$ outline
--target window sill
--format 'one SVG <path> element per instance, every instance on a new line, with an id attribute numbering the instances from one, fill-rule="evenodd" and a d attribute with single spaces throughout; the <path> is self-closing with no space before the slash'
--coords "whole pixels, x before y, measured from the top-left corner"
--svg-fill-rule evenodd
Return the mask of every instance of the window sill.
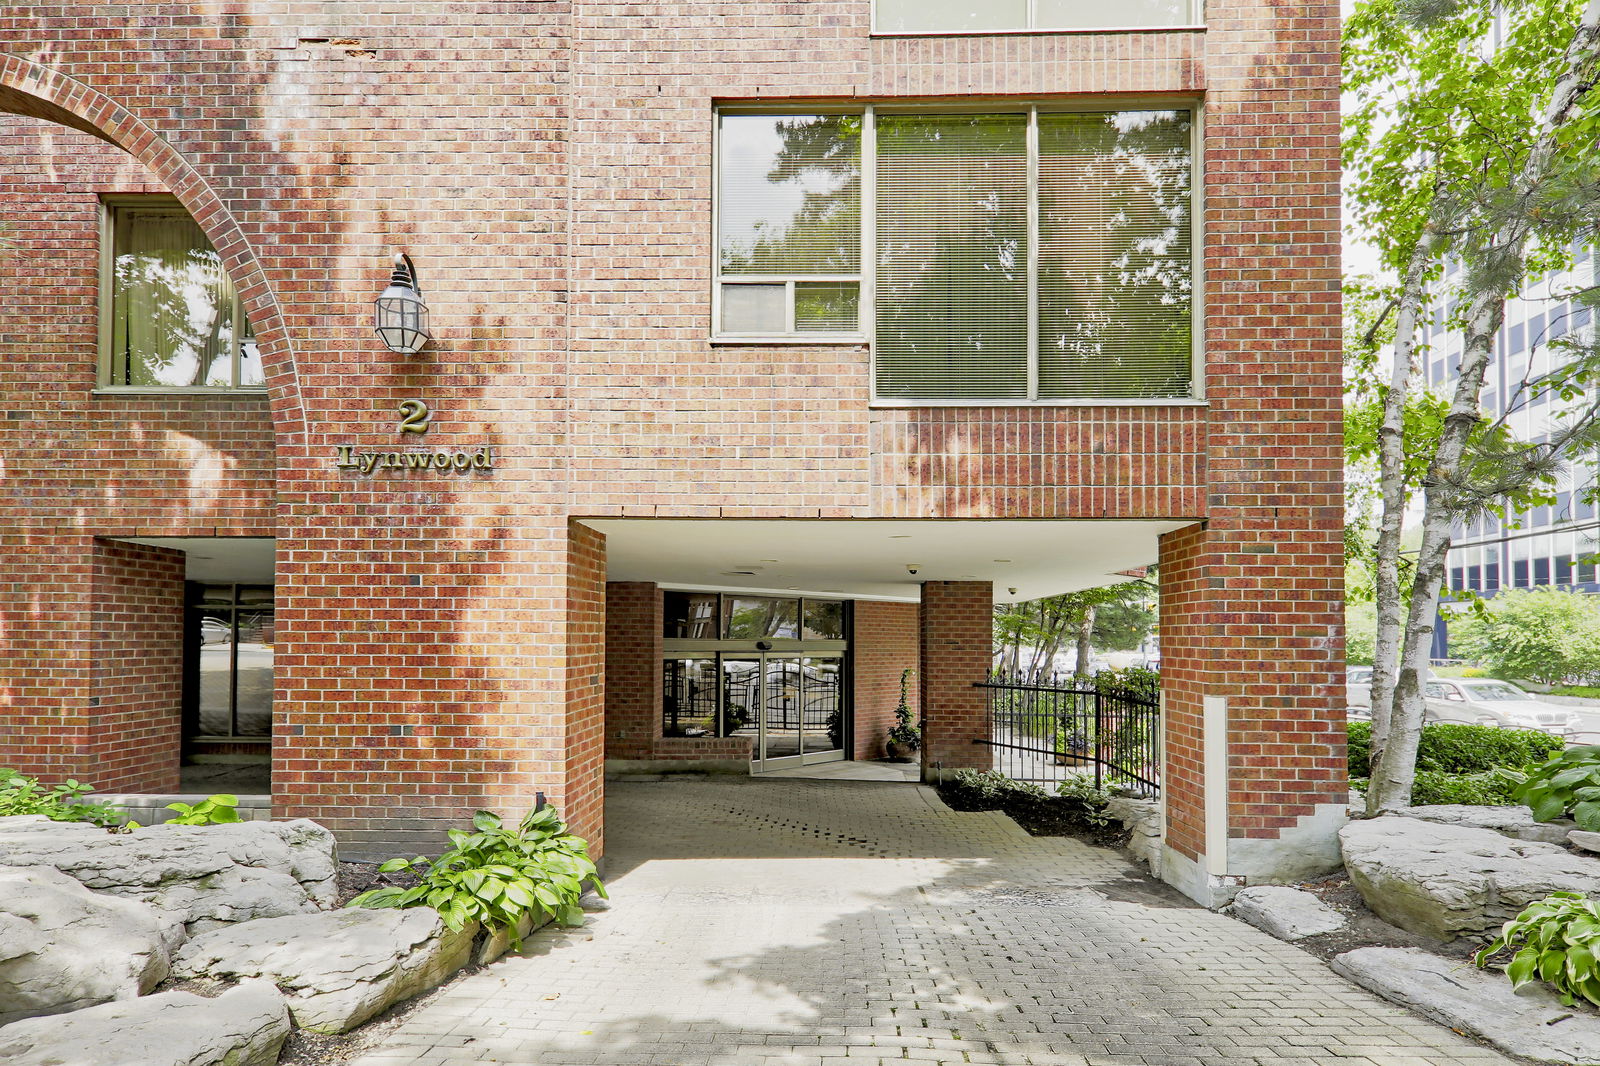
<path id="1" fill-rule="evenodd" d="M 851 346 L 866 347 L 870 339 L 863 335 L 833 334 L 818 334 L 756 335 L 747 336 L 731 335 L 718 335 L 708 338 L 711 346 L 789 346 L 793 347 L 816 346 Z"/>
<path id="2" fill-rule="evenodd" d="M 872 399 L 867 406 L 871 409 L 935 408 L 964 407 L 1165 407 L 1206 408 L 1210 403 L 1202 398 L 1127 398 L 1107 397 L 1102 398 L 1056 400 L 1040 399 Z"/>
<path id="3" fill-rule="evenodd" d="M 1204 32 L 1208 27 L 1202 23 L 1167 26 L 1131 26 L 1047 29 L 1040 28 L 963 30 L 872 30 L 869 36 L 876 39 L 973 37 L 1004 36 L 1041 36 L 1189 32 Z"/>
<path id="4" fill-rule="evenodd" d="M 254 400 L 268 399 L 268 390 L 264 387 L 209 387 L 205 386 L 185 387 L 103 386 L 98 386 L 91 391 L 91 395 L 112 397 L 125 396 L 137 397 L 144 396 L 230 397 Z"/>

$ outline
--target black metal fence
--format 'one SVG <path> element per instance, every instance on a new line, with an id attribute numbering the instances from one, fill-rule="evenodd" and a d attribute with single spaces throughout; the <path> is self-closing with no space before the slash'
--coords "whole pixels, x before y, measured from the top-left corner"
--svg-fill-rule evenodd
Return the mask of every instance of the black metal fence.
<path id="1" fill-rule="evenodd" d="M 1119 787 L 1154 796 L 1159 790 L 1160 760 L 1160 704 L 1130 695 L 1067 687 L 981 682 L 976 686 L 987 693 L 989 708 L 989 738 L 975 742 L 991 748 L 994 769 L 1016 780 L 1053 784 L 1074 775 L 1092 775 L 1097 787 Z"/>

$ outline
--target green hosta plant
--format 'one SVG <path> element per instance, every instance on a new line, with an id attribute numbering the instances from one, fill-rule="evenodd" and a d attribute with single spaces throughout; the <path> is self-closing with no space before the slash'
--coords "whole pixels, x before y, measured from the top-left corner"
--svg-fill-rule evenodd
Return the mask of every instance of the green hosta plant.
<path id="1" fill-rule="evenodd" d="M 54 821 L 69 822 L 86 822 L 109 828 L 119 825 L 125 817 L 113 807 L 107 804 L 85 802 L 82 798 L 93 791 L 91 786 L 72 779 L 51 788 L 43 787 L 37 780 L 10 768 L 0 767 L 0 816 L 27 815 L 42 815 Z"/>
<path id="2" fill-rule="evenodd" d="M 452 847 L 436 860 L 394 858 L 379 866 L 380 872 L 410 871 L 419 881 L 414 887 L 380 887 L 357 896 L 348 906 L 376 908 L 434 907 L 451 930 L 459 931 L 475 920 L 486 928 L 508 930 L 514 947 L 520 948 L 517 926 L 525 916 L 547 916 L 562 925 L 579 925 L 584 919 L 578 901 L 586 882 L 604 897 L 605 890 L 587 853 L 587 841 L 569 833 L 554 808 L 547 807 L 530 812 L 514 829 L 506 828 L 494 813 L 480 810 L 473 818 L 473 831 L 451 830 L 448 835 Z"/>
<path id="3" fill-rule="evenodd" d="M 1583 830 L 1600 831 L 1600 746 L 1589 745 L 1571 748 L 1528 770 L 1512 793 L 1513 799 L 1530 807 L 1535 820 L 1545 822 L 1570 814 Z"/>
<path id="4" fill-rule="evenodd" d="M 1077 806 L 1077 815 L 1090 825 L 1098 827 L 1109 825 L 1112 820 L 1106 809 L 1111 797 L 1110 791 L 1095 785 L 1093 778 L 1085 775 L 1071 775 L 1057 785 L 1057 795 Z"/>
<path id="5" fill-rule="evenodd" d="M 1515 953 L 1505 968 L 1515 990 L 1538 979 L 1556 988 L 1564 1005 L 1573 1006 L 1579 998 L 1600 1006 L 1600 966 L 1595 959 L 1600 947 L 1600 905 L 1577 892 L 1554 892 L 1545 899 L 1532 904 L 1503 926 L 1499 937 L 1474 956 L 1478 966 L 1485 967 L 1493 956 L 1507 950 Z"/>
<path id="6" fill-rule="evenodd" d="M 169 820 L 170 824 L 196 826 L 237 823 L 242 821 L 237 811 L 238 797 L 230 794 L 215 794 L 193 805 L 180 802 L 168 804 L 167 809 L 178 811 L 178 816 Z"/>

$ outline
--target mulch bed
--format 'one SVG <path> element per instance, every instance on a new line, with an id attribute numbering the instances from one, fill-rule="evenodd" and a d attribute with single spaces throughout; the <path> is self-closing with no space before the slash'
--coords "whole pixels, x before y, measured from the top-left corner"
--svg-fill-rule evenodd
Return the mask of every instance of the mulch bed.
<path id="1" fill-rule="evenodd" d="M 953 810 L 964 811 L 998 810 L 1007 815 L 1032 836 L 1051 837 L 1073 837 L 1098 846 L 1119 847 L 1125 844 L 1129 834 L 1121 824 L 1114 821 L 1106 826 L 1096 826 L 1084 819 L 1081 806 L 1073 801 L 1058 797 L 1040 799 L 1024 797 L 1005 802 L 974 800 L 966 789 L 947 784 L 936 787 L 941 800 Z"/>

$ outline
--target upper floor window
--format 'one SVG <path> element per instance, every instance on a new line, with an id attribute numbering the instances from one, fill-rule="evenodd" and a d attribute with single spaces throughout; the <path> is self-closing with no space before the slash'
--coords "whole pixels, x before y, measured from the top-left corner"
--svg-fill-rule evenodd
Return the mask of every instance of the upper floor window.
<path id="1" fill-rule="evenodd" d="M 979 33 L 1032 30 L 1036 31 L 1194 26 L 1200 22 L 1200 0 L 1129 0 L 1119 3 L 1107 3 L 1102 0 L 875 0 L 875 31 L 882 33 Z"/>
<path id="2" fill-rule="evenodd" d="M 717 333 L 725 340 L 872 339 L 876 398 L 887 400 L 1051 400 L 1188 397 L 1192 387 L 1192 114 L 1186 110 L 1064 111 L 1030 107 L 1008 112 L 923 113 L 871 108 L 851 114 L 722 114 L 720 121 L 719 253 L 716 301 Z"/>
<path id="3" fill-rule="evenodd" d="M 109 197 L 105 206 L 101 305 L 102 381 L 103 386 L 160 389 L 262 387 L 264 380 L 256 344 L 238 298 L 218 256 L 194 219 L 170 197 Z"/>

